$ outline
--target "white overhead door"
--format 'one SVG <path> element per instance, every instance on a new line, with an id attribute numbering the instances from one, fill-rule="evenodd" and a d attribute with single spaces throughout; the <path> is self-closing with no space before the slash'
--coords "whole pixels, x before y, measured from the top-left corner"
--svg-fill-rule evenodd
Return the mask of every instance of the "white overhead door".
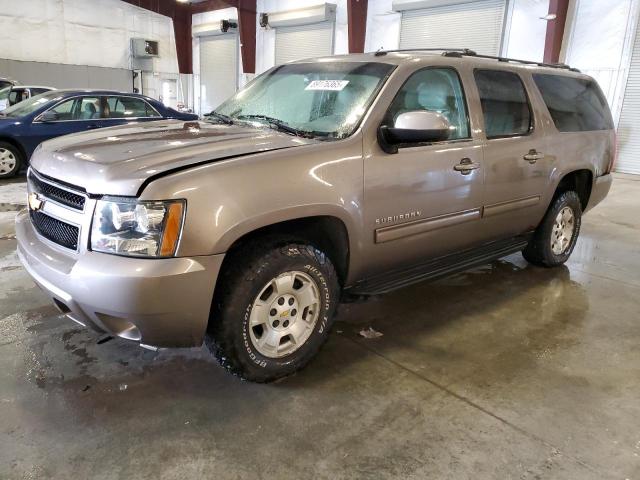
<path id="1" fill-rule="evenodd" d="M 403 11 L 401 23 L 400 48 L 404 49 L 417 48 L 468 48 L 482 54 L 496 55 L 500 53 L 506 4 L 506 0 L 484 0 L 458 4 Z"/>
<path id="2" fill-rule="evenodd" d="M 207 36 L 200 37 L 200 111 L 203 115 L 213 110 L 229 97 L 235 93 L 237 88 L 238 62 L 238 38 L 236 33 L 230 34 Z"/>
<path id="3" fill-rule="evenodd" d="M 333 55 L 334 21 L 326 21 L 307 25 L 276 27 L 275 55 L 275 64 L 278 65 L 294 60 L 320 56 Z"/>
<path id="4" fill-rule="evenodd" d="M 632 56 L 618 127 L 618 157 L 615 166 L 616 171 L 625 173 L 640 174 L 640 29 L 638 29 L 634 43 Z"/>

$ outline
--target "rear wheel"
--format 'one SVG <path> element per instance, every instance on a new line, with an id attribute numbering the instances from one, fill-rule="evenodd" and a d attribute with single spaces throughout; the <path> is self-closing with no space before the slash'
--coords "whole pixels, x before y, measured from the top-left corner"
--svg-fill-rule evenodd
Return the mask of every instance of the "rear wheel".
<path id="1" fill-rule="evenodd" d="M 328 336 L 339 295 L 339 287 L 335 270 L 329 258 L 321 251 L 309 245 L 294 243 L 287 243 L 268 247 L 254 245 L 246 248 L 231 259 L 234 263 L 220 278 L 221 288 L 217 293 L 206 344 L 221 364 L 233 373 L 251 381 L 268 382 L 291 374 L 305 366 L 318 351 Z"/>
<path id="2" fill-rule="evenodd" d="M 12 177 L 18 173 L 21 167 L 23 161 L 21 152 L 14 146 L 5 142 L 0 142 L 0 179 Z"/>
<path id="3" fill-rule="evenodd" d="M 531 263 L 543 266 L 550 267 L 566 263 L 574 248 L 580 231 L 582 210 L 580 199 L 575 191 L 567 191 L 557 196 L 550 207 L 530 242 L 523 252 L 525 259 Z"/>

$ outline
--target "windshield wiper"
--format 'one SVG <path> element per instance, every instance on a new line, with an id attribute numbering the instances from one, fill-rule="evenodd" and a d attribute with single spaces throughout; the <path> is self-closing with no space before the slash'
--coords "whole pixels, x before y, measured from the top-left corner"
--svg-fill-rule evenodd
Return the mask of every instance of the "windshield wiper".
<path id="1" fill-rule="evenodd" d="M 230 117 L 226 115 L 219 113 L 214 110 L 207 114 L 205 114 L 205 117 L 213 117 L 219 120 L 228 125 L 230 125 L 234 123 L 233 119 Z"/>
<path id="2" fill-rule="evenodd" d="M 242 120 L 262 120 L 273 126 L 278 130 L 298 136 L 312 138 L 315 136 L 315 132 L 307 131 L 295 128 L 289 125 L 285 122 L 279 119 L 272 117 L 264 115 L 252 114 L 247 114 L 245 115 L 240 115 L 234 118 Z"/>

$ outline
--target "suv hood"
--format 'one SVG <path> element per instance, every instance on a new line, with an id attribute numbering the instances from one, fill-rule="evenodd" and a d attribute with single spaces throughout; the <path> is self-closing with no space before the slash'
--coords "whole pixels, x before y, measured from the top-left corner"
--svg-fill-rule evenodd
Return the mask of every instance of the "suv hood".
<path id="1" fill-rule="evenodd" d="M 69 184 L 81 187 L 91 194 L 105 194 L 129 196 L 137 195 L 144 182 L 148 179 L 170 171 L 244 155 L 300 146 L 317 142 L 317 140 L 302 138 L 279 132 L 272 129 L 194 121 L 189 122 L 170 120 L 114 127 L 60 137 L 43 143 L 34 153 L 30 162 L 33 168 L 40 173 Z"/>

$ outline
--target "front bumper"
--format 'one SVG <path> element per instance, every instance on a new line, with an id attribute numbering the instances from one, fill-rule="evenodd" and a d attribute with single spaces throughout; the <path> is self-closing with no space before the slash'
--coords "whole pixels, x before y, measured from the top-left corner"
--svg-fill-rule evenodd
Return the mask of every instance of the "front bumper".
<path id="1" fill-rule="evenodd" d="M 587 206 L 585 212 L 593 208 L 605 198 L 609 192 L 612 184 L 613 179 L 611 174 L 607 174 L 595 178 Z"/>
<path id="2" fill-rule="evenodd" d="M 206 331 L 215 284 L 224 256 L 218 255 L 161 259 L 140 259 L 87 251 L 79 255 L 72 256 L 40 238 L 33 228 L 27 211 L 21 211 L 16 218 L 16 233 L 19 259 L 36 283 L 52 298 L 60 310 L 73 320 L 87 326 L 145 344 L 161 347 L 188 347 L 201 345 Z"/>

